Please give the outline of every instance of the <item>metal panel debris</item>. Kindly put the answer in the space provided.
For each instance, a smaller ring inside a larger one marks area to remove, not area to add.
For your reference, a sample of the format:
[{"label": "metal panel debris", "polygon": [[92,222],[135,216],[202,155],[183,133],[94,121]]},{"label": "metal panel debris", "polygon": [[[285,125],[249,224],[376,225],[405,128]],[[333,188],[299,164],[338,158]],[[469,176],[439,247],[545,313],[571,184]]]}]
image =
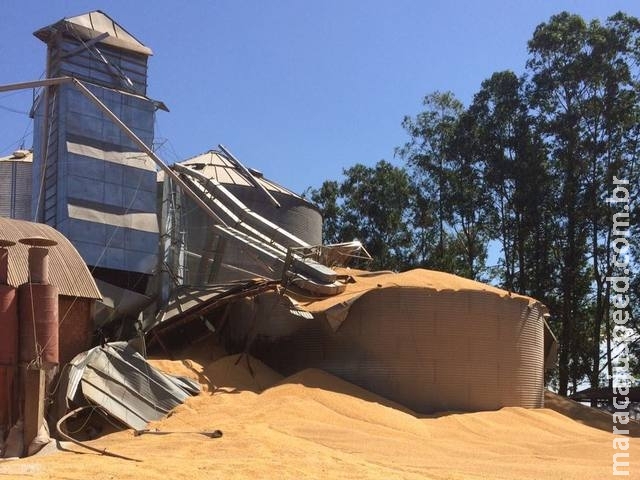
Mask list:
[{"label": "metal panel debris", "polygon": [[185,401],[188,397],[198,393],[200,389],[197,383],[189,379],[165,374],[154,368],[137,352],[125,342],[117,342],[96,347],[75,357],[70,363],[69,380],[66,396],[68,400],[77,403],[87,402],[98,405],[115,418],[135,430],[144,430],[150,421],[161,419],[171,410]]}]

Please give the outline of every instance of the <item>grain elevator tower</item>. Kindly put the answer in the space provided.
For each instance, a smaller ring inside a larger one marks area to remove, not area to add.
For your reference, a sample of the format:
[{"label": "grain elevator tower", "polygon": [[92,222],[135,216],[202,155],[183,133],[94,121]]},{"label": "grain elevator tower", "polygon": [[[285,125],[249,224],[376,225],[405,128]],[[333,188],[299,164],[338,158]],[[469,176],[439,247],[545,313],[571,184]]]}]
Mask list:
[{"label": "grain elevator tower", "polygon": [[[70,83],[48,87],[40,93],[34,106],[34,154],[32,211],[36,220],[52,226],[69,238],[96,276],[127,288],[143,289],[157,262],[158,229],[156,213],[156,175],[154,163],[122,131],[79,91]],[[158,103],[147,97],[147,61],[152,51],[100,10],[65,19],[36,31],[34,35],[47,44],[47,78],[70,76],[79,80],[150,147],[154,137],[154,118]]]}]

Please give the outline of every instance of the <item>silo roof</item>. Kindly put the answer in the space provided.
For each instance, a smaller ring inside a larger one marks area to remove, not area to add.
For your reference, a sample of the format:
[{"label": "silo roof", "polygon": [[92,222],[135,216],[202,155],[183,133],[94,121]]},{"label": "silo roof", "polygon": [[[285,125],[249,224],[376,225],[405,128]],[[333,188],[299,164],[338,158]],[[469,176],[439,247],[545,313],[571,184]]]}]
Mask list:
[{"label": "silo roof", "polygon": [[[226,157],[221,151],[211,150],[178,163],[197,172],[224,185],[237,185],[255,188],[247,177],[237,166],[234,162]],[[257,182],[261,184],[266,190],[300,198],[300,196],[282,186],[275,183],[263,177],[262,173],[253,169],[249,168]]]},{"label": "silo roof", "polygon": [[152,50],[143,44],[125,29],[106,14],[100,10],[96,10],[88,13],[72,17],[65,18],[51,25],[42,28],[33,33],[34,35],[45,43],[56,33],[60,31],[77,35],[83,40],[91,40],[104,34],[108,34],[105,38],[101,39],[100,43],[135,52],[148,56],[153,54]]},{"label": "silo roof", "polygon": [[31,150],[16,150],[13,154],[5,157],[0,157],[0,162],[17,162],[32,163],[33,159],[33,154]]},{"label": "silo roof", "polygon": [[17,244],[9,248],[9,260],[8,283],[15,287],[27,282],[28,278],[28,246],[18,243],[20,239],[31,237],[42,237],[56,241],[57,245],[49,249],[49,282],[59,288],[59,295],[96,299],[100,299],[101,295],[91,274],[82,258],[70,241],[61,233],[48,225],[37,223],[0,217],[0,239],[11,240]]}]

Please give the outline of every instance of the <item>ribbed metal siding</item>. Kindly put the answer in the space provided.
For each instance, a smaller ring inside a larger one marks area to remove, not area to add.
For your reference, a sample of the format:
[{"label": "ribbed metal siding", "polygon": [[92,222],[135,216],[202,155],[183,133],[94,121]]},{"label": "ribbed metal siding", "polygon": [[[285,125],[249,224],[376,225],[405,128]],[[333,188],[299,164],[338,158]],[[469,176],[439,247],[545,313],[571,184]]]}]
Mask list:
[{"label": "ribbed metal siding", "polygon": [[[117,74],[118,70],[133,83],[133,91],[142,95],[146,94],[147,84],[147,56],[123,51],[101,44],[97,48],[110,65],[97,59],[96,47],[91,47],[91,50],[82,47],[81,43],[75,39],[65,38],[58,46],[50,46],[50,53],[56,52],[55,56],[51,55],[54,61],[52,68],[61,75],[72,76],[81,80],[109,87],[128,87]],[[67,55],[71,52],[76,52],[72,55]]]},{"label": "ribbed metal siding", "polygon": [[486,292],[450,291],[436,292],[412,287],[375,289],[354,302],[345,321],[337,332],[333,332],[323,318],[307,321],[308,325],[286,339],[271,339],[258,346],[256,354],[285,374],[309,367],[321,368],[421,413],[450,410],[471,411],[492,410],[507,406],[542,407],[544,387],[544,338],[543,313],[538,306],[519,299],[503,298]]},{"label": "ribbed metal siding", "polygon": [[12,191],[13,193],[12,180],[12,166],[11,162],[4,161],[0,163],[0,216],[5,217],[11,217]]},{"label": "ribbed metal siding", "polygon": [[[271,192],[281,205],[280,209],[273,206],[263,193],[252,186],[227,186],[228,189],[242,201],[247,207],[312,245],[321,244],[322,219],[320,213],[302,198],[291,195]],[[220,254],[218,236],[213,234],[213,221],[185,195],[183,202],[185,241],[187,250],[198,255],[186,257],[187,267],[185,284],[199,285],[214,282],[224,282],[252,277],[252,275],[239,270],[221,268],[216,277],[211,277],[208,271],[202,271],[199,255],[210,253],[212,260]],[[254,253],[239,242],[227,241],[222,258],[222,262],[256,274],[274,278],[281,274],[269,270],[269,266],[256,260]]]},{"label": "ribbed metal siding", "polygon": [[0,163],[0,216],[5,217],[24,220],[29,220],[31,216],[31,198],[32,166],[31,162],[5,160]]},{"label": "ribbed metal siding", "polygon": [[32,163],[28,162],[15,162],[14,165],[15,185],[14,196],[15,200],[12,218],[18,219],[29,220],[31,219],[31,194],[32,172]]},{"label": "ribbed metal siding", "polygon": [[[67,151],[67,141],[114,152],[137,152],[137,148],[116,125],[97,110],[79,91],[68,85],[62,85],[57,90],[51,115],[54,120],[48,136],[50,141],[39,220],[58,229],[72,242],[89,265],[150,274],[157,264],[157,232],[150,233],[133,225],[129,228],[120,227],[114,235],[114,228],[104,222],[92,222],[70,218],[69,205],[83,205],[89,200],[97,214],[112,213],[123,215],[123,211],[156,215],[156,172],[131,168],[124,164],[88,158],[82,155],[74,155]],[[96,86],[90,84],[89,89],[118,115],[148,144],[152,144],[154,108],[151,102],[143,98]],[[42,152],[39,143],[35,143],[35,173],[40,172]],[[33,183],[38,189],[42,180],[38,177]],[[44,131],[43,126],[39,125],[38,132]],[[121,209],[113,211],[113,205]]]},{"label": "ribbed metal siding", "polygon": [[311,245],[320,245],[322,241],[322,218],[317,209],[300,197],[279,192],[270,192],[280,204],[280,208],[275,207],[266,197],[264,193],[253,186],[247,187],[234,186],[230,185],[226,187],[252,210],[290,232]]}]

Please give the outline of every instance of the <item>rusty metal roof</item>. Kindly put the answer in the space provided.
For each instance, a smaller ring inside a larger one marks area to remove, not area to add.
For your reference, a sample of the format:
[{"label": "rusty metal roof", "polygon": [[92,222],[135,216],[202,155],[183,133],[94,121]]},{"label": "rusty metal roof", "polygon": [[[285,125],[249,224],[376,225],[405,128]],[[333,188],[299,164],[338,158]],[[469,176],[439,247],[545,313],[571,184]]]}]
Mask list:
[{"label": "rusty metal roof", "polygon": [[56,246],[50,248],[49,259],[49,280],[51,284],[57,286],[61,295],[96,299],[100,299],[101,295],[92,276],[80,255],[70,241],[59,232],[48,225],[0,217],[0,239],[6,239],[16,242],[16,245],[9,248],[9,265],[8,280],[9,284],[15,287],[27,282],[28,276],[28,246],[17,242],[23,238],[40,236],[57,241]]}]

